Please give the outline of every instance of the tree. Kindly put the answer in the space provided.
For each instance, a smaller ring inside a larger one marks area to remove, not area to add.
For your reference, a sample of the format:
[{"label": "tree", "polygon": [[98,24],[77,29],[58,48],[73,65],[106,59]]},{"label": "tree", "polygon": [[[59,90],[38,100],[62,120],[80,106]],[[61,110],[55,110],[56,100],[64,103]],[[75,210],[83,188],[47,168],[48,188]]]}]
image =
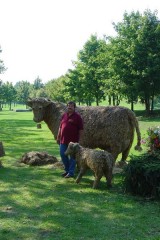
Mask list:
[{"label": "tree", "polygon": [[9,104],[9,108],[11,111],[11,105],[14,99],[15,101],[16,97],[16,91],[12,84],[12,83],[7,82],[7,83],[4,84],[3,89],[4,93],[4,97],[5,101]]},{"label": "tree", "polygon": [[[2,111],[2,103],[4,99],[4,94],[3,83],[0,79],[0,111]],[[2,60],[0,58],[0,74],[3,73],[6,69]],[[0,47],[0,54],[2,52],[1,45]]]},{"label": "tree", "polygon": [[114,38],[110,38],[111,44],[111,52],[110,56],[111,60],[110,62],[112,75],[112,78],[115,79],[115,86],[117,86],[117,82],[118,82],[119,90],[123,96],[127,98],[128,102],[131,103],[131,108],[133,111],[133,104],[137,101],[138,97],[138,93],[136,83],[135,85],[137,76],[135,75],[136,71],[135,72],[133,66],[134,62],[134,47],[137,36],[136,32],[139,27],[140,14],[137,11],[136,13],[132,12],[129,16],[126,12],[124,15],[124,17],[123,21],[117,24],[113,24],[115,29],[118,33],[116,37]]},{"label": "tree", "polygon": [[160,22],[157,17],[157,12],[152,13],[148,10],[148,11],[144,12],[144,16],[142,16],[141,23],[141,27],[138,31],[138,43],[135,47],[135,55],[137,56],[136,67],[139,78],[138,79],[138,88],[140,92],[140,96],[142,100],[144,100],[146,108],[146,110],[149,114],[150,109],[152,112],[153,110],[154,97],[160,93]]},{"label": "tree", "polygon": [[22,80],[22,81],[17,82],[15,86],[15,88],[17,92],[17,101],[21,103],[25,104],[30,95],[31,88],[31,84],[29,82],[25,81]]},{"label": "tree", "polygon": [[112,62],[115,76],[119,78],[122,83],[123,89],[122,87],[123,94],[125,94],[130,102],[133,104],[134,101],[137,101],[138,95],[145,104],[147,113],[150,111],[150,103],[154,96],[160,92],[160,83],[159,79],[160,73],[160,29],[159,22],[156,11],[152,13],[148,10],[142,15],[138,12],[129,14],[125,13],[124,16],[123,22],[114,25],[116,32],[117,30],[118,35],[115,39],[111,39],[112,46],[113,50]]},{"label": "tree", "polygon": [[[6,69],[2,60],[0,58],[0,74],[4,72]],[[0,54],[2,52],[1,45],[0,47]]]},{"label": "tree", "polygon": [[65,84],[67,91],[72,98],[73,101],[78,102],[79,106],[82,103],[87,103],[87,104],[91,102],[91,101],[87,96],[83,81],[84,77],[82,64],[79,62],[74,62],[75,69],[69,69],[68,71],[67,78],[68,76],[68,81],[65,82]]},{"label": "tree", "polygon": [[4,101],[4,85],[2,81],[0,79],[0,111],[2,111],[2,104]]},{"label": "tree", "polygon": [[[116,45],[115,43],[116,41],[114,37],[113,39],[107,36],[107,49],[105,57],[106,57],[107,61],[107,77],[105,80],[105,95],[108,96],[109,104],[110,105],[119,105],[121,100],[122,100],[122,87],[123,85],[120,79],[119,72],[119,70],[116,66],[115,62],[117,59],[116,53],[117,53],[116,49]],[[113,100],[113,104],[112,102]]]},{"label": "tree", "polygon": [[65,102],[69,96],[67,95],[69,95],[65,87],[65,83],[67,79],[67,76],[62,76],[56,79],[54,79],[46,83],[45,87],[45,91],[48,97],[56,101],[58,101]]},{"label": "tree", "polygon": [[34,80],[33,87],[35,90],[36,90],[44,87],[44,83],[43,85],[41,78],[40,80],[39,76]]},{"label": "tree", "polygon": [[99,105],[99,102],[104,99],[105,95],[104,90],[105,84],[105,80],[107,77],[107,68],[106,47],[106,43],[105,39],[98,39],[96,35],[91,35],[90,39],[86,42],[82,50],[79,52],[78,57],[78,62],[81,63],[81,67],[82,71],[81,72],[83,75],[83,85],[85,90],[85,94],[90,100],[95,99],[97,105]]},{"label": "tree", "polygon": [[41,78],[40,80],[39,75],[34,81],[33,86],[31,83],[30,90],[30,97],[34,98],[37,97],[47,97],[47,93],[46,95],[44,84],[43,85]]},{"label": "tree", "polygon": [[36,90],[31,90],[30,93],[30,98],[37,98],[42,97],[47,98],[48,96],[44,87]]}]

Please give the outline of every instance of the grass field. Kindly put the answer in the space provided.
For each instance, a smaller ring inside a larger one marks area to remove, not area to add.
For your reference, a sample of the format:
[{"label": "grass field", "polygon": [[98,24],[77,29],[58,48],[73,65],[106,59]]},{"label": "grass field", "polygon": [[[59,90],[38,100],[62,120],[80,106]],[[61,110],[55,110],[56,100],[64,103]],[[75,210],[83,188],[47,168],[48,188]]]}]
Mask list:
[{"label": "grass field", "polygon": [[[122,178],[121,174],[114,174],[113,188],[109,190],[106,189],[104,177],[98,190],[93,190],[91,186],[94,178],[90,172],[84,176],[80,184],[76,184],[74,179],[64,179],[60,177],[61,169],[55,169],[51,166],[32,167],[17,164],[18,159],[26,152],[33,151],[45,151],[59,158],[59,149],[51,133],[43,122],[41,129],[37,129],[36,124],[32,121],[33,116],[32,112],[17,112],[5,110],[0,113],[0,139],[3,143],[5,148],[6,156],[1,158],[4,167],[0,169],[0,239],[5,240],[39,240],[43,239],[48,240],[68,240],[72,239],[77,240],[119,240],[123,239],[130,240],[160,240],[160,213],[159,202],[146,200],[136,196],[132,196],[124,193],[122,185]],[[143,118],[139,121],[142,137],[146,136],[147,127],[159,125],[160,118]],[[135,142],[130,153],[133,154],[142,154],[134,151]]]}]

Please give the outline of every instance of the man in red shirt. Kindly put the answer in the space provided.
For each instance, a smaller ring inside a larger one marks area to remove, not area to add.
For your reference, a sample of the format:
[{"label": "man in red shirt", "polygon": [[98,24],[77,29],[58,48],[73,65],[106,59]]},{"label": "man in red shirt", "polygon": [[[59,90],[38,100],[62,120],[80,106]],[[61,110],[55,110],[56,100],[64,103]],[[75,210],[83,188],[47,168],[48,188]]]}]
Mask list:
[{"label": "man in red shirt", "polygon": [[65,152],[68,146],[69,142],[79,142],[83,129],[83,121],[80,115],[76,112],[75,113],[76,104],[72,101],[67,104],[67,112],[63,114],[61,120],[59,129],[57,137],[57,143],[60,144],[60,155],[65,168],[65,172],[61,175],[64,176],[62,177],[69,178],[74,176],[74,174],[76,163],[73,157],[69,157],[65,155]]}]

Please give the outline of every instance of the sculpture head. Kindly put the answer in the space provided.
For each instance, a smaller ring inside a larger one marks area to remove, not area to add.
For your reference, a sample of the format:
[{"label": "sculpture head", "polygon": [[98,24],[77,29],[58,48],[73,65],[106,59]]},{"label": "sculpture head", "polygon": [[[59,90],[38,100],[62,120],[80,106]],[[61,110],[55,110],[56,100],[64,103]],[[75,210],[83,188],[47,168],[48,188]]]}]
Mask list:
[{"label": "sculpture head", "polygon": [[65,150],[65,155],[69,155],[74,157],[80,147],[79,143],[76,143],[70,142],[68,146],[66,152]]},{"label": "sculpture head", "polygon": [[31,99],[31,98],[27,100],[26,104],[32,108],[34,117],[33,118],[34,121],[36,122],[40,122],[44,120],[44,115],[45,109],[50,103],[51,105],[51,100],[44,98],[35,98]]}]

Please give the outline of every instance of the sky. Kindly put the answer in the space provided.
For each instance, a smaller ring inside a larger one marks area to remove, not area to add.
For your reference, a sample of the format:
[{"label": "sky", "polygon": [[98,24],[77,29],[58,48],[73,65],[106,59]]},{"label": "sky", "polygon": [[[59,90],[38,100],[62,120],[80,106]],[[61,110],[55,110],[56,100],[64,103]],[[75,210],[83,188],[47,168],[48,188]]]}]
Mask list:
[{"label": "sky", "polygon": [[0,59],[3,60],[4,64],[7,69],[3,74],[0,74],[0,79],[4,82],[12,82],[14,84],[19,81],[29,81],[31,84],[38,77],[45,83],[66,74],[68,70],[73,67],[72,62],[76,60],[78,52],[83,49],[84,44],[87,42],[92,34],[96,34],[100,39],[105,35],[114,36],[115,32],[112,23],[122,22],[123,18],[124,12],[139,11],[143,14],[146,9],[150,9],[151,11],[158,10],[158,18],[160,18],[160,7],[159,0],[136,0],[132,1],[126,0],[45,0],[0,0],[0,44],[2,51],[0,54]]}]

